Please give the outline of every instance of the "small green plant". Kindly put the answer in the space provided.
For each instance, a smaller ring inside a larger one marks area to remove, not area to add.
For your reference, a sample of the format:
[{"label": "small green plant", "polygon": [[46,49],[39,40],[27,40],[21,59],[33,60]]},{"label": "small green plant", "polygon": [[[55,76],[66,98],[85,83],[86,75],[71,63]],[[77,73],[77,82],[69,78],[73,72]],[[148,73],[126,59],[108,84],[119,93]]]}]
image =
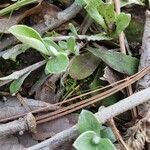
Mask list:
[{"label": "small green plant", "polygon": [[78,127],[79,131],[81,134],[76,140],[73,145],[77,150],[116,150],[116,149],[113,143],[116,141],[115,137],[111,129],[111,128],[103,126],[102,125],[96,118],[92,112],[86,110],[82,110],[82,111],[79,117],[78,123]]},{"label": "small green plant", "polygon": [[82,5],[91,17],[96,22],[101,26],[108,35],[114,38],[115,37],[121,33],[128,25],[131,19],[131,18],[130,14],[121,13],[119,14],[116,13],[114,8],[114,4],[112,3],[105,3],[101,0],[76,0],[76,2],[78,5]]},{"label": "small green plant", "polygon": [[[59,44],[56,43],[49,37],[42,38],[38,32],[30,27],[23,25],[15,25],[10,28],[9,31],[11,33],[21,42],[29,47],[33,48],[41,53],[41,55],[45,58],[46,62],[45,73],[48,74],[48,73],[57,74],[64,72],[67,68],[69,64],[69,59],[68,55],[71,53],[76,53],[76,45],[75,38],[71,37],[66,40],[66,42],[64,41],[60,41]],[[10,86],[10,89],[11,93],[16,93],[20,88],[22,84],[25,79],[30,73],[28,73],[16,80],[14,80]]]}]

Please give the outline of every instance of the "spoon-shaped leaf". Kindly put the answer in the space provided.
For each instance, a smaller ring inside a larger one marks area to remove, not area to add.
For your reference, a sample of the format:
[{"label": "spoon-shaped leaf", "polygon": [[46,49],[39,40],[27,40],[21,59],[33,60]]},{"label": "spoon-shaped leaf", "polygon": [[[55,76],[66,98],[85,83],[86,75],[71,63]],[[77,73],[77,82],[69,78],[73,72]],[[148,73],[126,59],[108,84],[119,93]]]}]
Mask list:
[{"label": "spoon-shaped leaf", "polygon": [[49,53],[45,46],[39,33],[35,30],[30,27],[29,27],[25,25],[15,25],[11,27],[8,31],[14,35],[18,40],[25,44],[27,44],[31,47],[44,54],[49,55]]},{"label": "spoon-shaped leaf", "polygon": [[83,133],[76,139],[76,140],[73,145],[77,150],[96,150],[98,147],[98,145],[93,143],[93,141],[92,143],[93,139],[96,135],[97,134],[93,131],[87,131]]},{"label": "spoon-shaped leaf", "polygon": [[27,73],[18,79],[14,80],[11,84],[9,88],[11,93],[14,94],[12,93],[17,93],[21,87],[24,81],[31,72],[31,71]]},{"label": "spoon-shaped leaf", "polygon": [[90,130],[91,131],[95,131],[96,133],[100,133],[100,129],[102,126],[98,120],[96,118],[92,112],[86,110],[82,110],[82,112],[80,114],[78,122],[78,126],[80,133],[83,133]]},{"label": "spoon-shaped leaf", "polygon": [[110,140],[106,138],[102,138],[100,141],[97,149],[100,150],[117,150],[113,144]]},{"label": "spoon-shaped leaf", "polygon": [[69,59],[66,54],[60,53],[56,56],[54,56],[49,59],[46,65],[46,69],[45,67],[46,72],[55,74],[64,72],[64,70],[65,72],[69,64]]}]

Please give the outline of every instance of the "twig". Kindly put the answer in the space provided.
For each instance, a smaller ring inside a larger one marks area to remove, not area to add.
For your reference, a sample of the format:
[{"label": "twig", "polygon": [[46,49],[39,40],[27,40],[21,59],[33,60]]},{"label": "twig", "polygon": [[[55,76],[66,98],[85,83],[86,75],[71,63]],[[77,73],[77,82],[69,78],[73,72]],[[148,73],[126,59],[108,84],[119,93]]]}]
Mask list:
[{"label": "twig", "polygon": [[[144,29],[144,33],[142,41],[142,52],[140,60],[139,70],[144,67],[146,66],[150,66],[150,37],[149,39],[150,35],[150,11],[147,10],[146,13],[146,20]],[[136,90],[138,91],[142,89],[146,89],[146,88],[150,87],[150,74],[148,74],[141,79],[137,82],[137,88]],[[143,105],[138,106],[138,110],[140,115],[145,116],[150,109],[150,101],[147,102],[142,104]],[[149,149],[150,145],[149,142],[147,146]]]},{"label": "twig", "polygon": [[26,99],[28,98],[24,98],[18,93],[17,92],[16,96],[18,100],[23,106],[26,110],[27,112],[31,112],[31,110],[27,103],[26,103],[25,99],[28,100]]},{"label": "twig", "polygon": [[[61,12],[60,11],[57,15],[54,19],[54,20],[49,22],[48,24],[42,23],[35,26],[32,27],[35,28],[41,35],[47,31],[56,28],[62,24],[76,16],[80,11],[82,8],[82,7],[78,5],[74,2],[72,5]],[[0,51],[1,51],[12,45],[16,44],[17,42],[16,38],[10,35],[11,36],[8,36],[0,41]]]},{"label": "twig", "polygon": [[[122,53],[126,54],[125,39],[124,32],[121,32],[119,36],[120,49]],[[116,11],[117,14],[120,14],[120,0],[114,0]],[[128,86],[127,89],[128,95],[132,95],[133,93],[132,86]],[[137,113],[136,108],[133,108],[132,113],[133,118],[136,118],[137,117]]]},{"label": "twig", "polygon": [[35,131],[36,126],[36,122],[35,119],[31,113],[28,113],[27,116],[26,116],[23,118],[21,118],[17,120],[4,124],[1,124],[0,127],[0,137],[3,136],[9,135],[19,132],[21,134],[25,131]]},{"label": "twig", "polygon": [[[126,54],[125,43],[124,37],[124,33],[122,31],[119,36],[119,38],[120,48],[122,53]],[[120,0],[114,0],[115,7],[116,9],[116,13],[119,14],[120,14]]]},{"label": "twig", "polygon": [[[144,33],[142,43],[142,51],[140,60],[139,71],[142,67],[143,68],[146,66],[150,66],[150,37],[149,39],[150,35],[150,11],[147,11],[146,14],[146,21],[144,29]],[[137,82],[137,86],[136,90],[138,91],[142,89],[144,89],[148,87],[150,87],[150,74],[145,75],[142,79],[141,79]],[[139,113],[144,115],[145,114],[147,113],[148,109],[150,109],[150,101],[146,103],[142,105],[141,105],[138,107]]]},{"label": "twig", "polygon": [[109,124],[114,134],[117,139],[121,144],[123,148],[123,149],[128,150],[129,150],[129,148],[125,142],[124,141],[121,135],[120,134],[120,133],[116,126],[114,119],[109,119],[108,122],[108,126]]},{"label": "twig", "polygon": [[[107,120],[112,118],[126,111],[131,109],[136,106],[138,106],[138,105],[148,101],[150,98],[150,88],[146,88],[148,89],[143,90],[128,97],[122,100],[115,104],[110,106],[103,109],[99,112],[95,114],[99,121],[103,123],[105,123]],[[57,147],[62,145],[65,142],[69,140],[71,140],[75,138],[79,135],[77,127],[77,125],[74,126],[68,129],[53,136],[53,137],[46,140],[38,144],[31,147],[24,149],[27,150],[39,150],[39,149],[44,147],[44,148],[48,147],[51,149],[53,149]]]}]

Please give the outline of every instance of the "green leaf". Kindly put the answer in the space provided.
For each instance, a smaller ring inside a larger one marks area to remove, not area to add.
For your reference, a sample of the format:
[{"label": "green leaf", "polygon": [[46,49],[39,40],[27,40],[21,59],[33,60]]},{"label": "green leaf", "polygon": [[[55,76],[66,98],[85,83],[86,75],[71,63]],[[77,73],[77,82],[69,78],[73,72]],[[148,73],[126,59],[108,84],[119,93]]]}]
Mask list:
[{"label": "green leaf", "polygon": [[114,4],[110,4],[104,9],[106,9],[105,18],[106,21],[108,25],[111,24],[113,24],[115,20],[116,16],[116,14],[114,10]]},{"label": "green leaf", "polygon": [[83,79],[91,75],[95,70],[98,66],[100,62],[100,60],[92,54],[90,53],[86,53],[82,55],[75,56],[72,61],[70,66],[69,71],[70,76],[74,79],[79,80]]},{"label": "green leaf", "polygon": [[90,17],[94,19],[94,21],[95,21],[99,24],[106,30],[107,30],[107,27],[105,23],[104,19],[100,14],[97,9],[90,6],[88,6],[87,5],[86,10],[90,16]]},{"label": "green leaf", "polygon": [[[108,40],[112,40],[112,38],[108,36],[104,33],[99,33],[101,34],[97,34],[88,36],[87,35],[85,39],[89,41],[97,41]],[[81,36],[78,36],[82,38],[82,34]]]},{"label": "green leaf", "polygon": [[23,76],[18,79],[14,80],[11,84],[9,88],[11,93],[14,94],[12,93],[17,93],[20,89],[24,81],[31,72],[29,72],[23,75]]},{"label": "green leaf", "polygon": [[90,113],[92,112],[86,110],[82,110],[82,111],[79,116],[78,125],[78,126],[80,133],[82,133],[88,131],[95,131],[96,133],[100,133],[101,124],[100,123],[96,118],[93,113]]},{"label": "green leaf", "polygon": [[48,49],[51,54],[52,52],[51,50],[50,47],[54,47],[56,50],[61,52],[63,50],[53,41],[52,40],[50,37],[46,37],[44,38],[43,39],[43,40],[47,49]]},{"label": "green leaf", "polygon": [[124,73],[128,75],[132,75],[136,73],[138,70],[139,60],[136,58],[132,57],[128,55],[123,54],[118,52],[106,51],[101,49],[95,48],[88,48],[87,50],[94,54],[96,56],[103,60],[105,63],[115,70],[119,72]]},{"label": "green leaf", "polygon": [[111,128],[109,127],[104,127],[104,128],[100,130],[100,134],[102,138],[108,138],[113,144],[116,140],[114,133],[113,133]]},{"label": "green leaf", "polygon": [[106,107],[114,104],[120,100],[120,94],[118,93],[116,93],[112,95],[108,97],[107,97],[100,102],[101,104],[102,105]]},{"label": "green leaf", "polygon": [[71,38],[67,39],[67,43],[68,49],[69,50],[74,53],[75,51],[76,44],[75,39],[76,38],[70,37]]},{"label": "green leaf", "polygon": [[84,0],[87,5],[88,6],[97,8],[99,5],[103,3],[103,1],[101,0]]},{"label": "green leaf", "polygon": [[97,8],[99,13],[103,16],[105,17],[107,8],[110,4],[108,3],[102,3],[102,4],[97,7],[99,8]]},{"label": "green leaf", "polygon": [[28,45],[33,48],[44,54],[49,55],[49,53],[44,44],[43,43],[43,42],[39,33],[35,30],[30,27],[23,25],[15,25],[11,27],[8,31],[11,33],[19,40],[23,43]]},{"label": "green leaf", "polygon": [[75,26],[71,23],[69,23],[69,28],[73,34],[74,36],[78,36],[77,30],[76,30]]},{"label": "green leaf", "polygon": [[131,15],[130,14],[120,13],[116,18],[116,29],[115,34],[119,35],[123,30],[124,32],[124,30],[129,24],[131,19]]},{"label": "green leaf", "polygon": [[10,59],[14,61],[16,61],[16,58],[19,54],[24,53],[28,48],[29,50],[29,46],[25,44],[19,44],[15,46],[3,52],[5,53],[1,56],[5,59]]},{"label": "green leaf", "polygon": [[100,141],[97,149],[100,150],[117,150],[113,144],[110,140],[106,138],[102,138]]},{"label": "green leaf", "polygon": [[67,42],[63,41],[59,41],[58,44],[61,49],[66,50],[67,48]]},{"label": "green leaf", "polygon": [[56,56],[54,56],[49,59],[46,65],[46,69],[45,67],[46,72],[56,74],[61,73],[65,71],[66,71],[67,68],[69,64],[69,59],[66,54],[60,53]]},{"label": "green leaf", "polygon": [[[91,131],[87,131],[83,133],[82,133],[76,140],[73,145],[77,150],[98,150],[97,147],[98,149],[98,144],[95,144],[91,141],[93,141],[93,137],[97,136],[95,132]],[[103,148],[102,150],[104,150]]]}]

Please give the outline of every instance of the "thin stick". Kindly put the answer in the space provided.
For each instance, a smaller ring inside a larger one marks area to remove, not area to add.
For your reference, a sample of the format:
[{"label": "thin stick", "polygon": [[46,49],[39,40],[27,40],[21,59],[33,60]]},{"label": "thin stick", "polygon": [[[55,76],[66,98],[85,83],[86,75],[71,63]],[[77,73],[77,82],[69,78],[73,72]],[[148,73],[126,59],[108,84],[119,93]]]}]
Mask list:
[{"label": "thin stick", "polygon": [[125,142],[124,141],[119,131],[116,126],[114,119],[109,119],[108,122],[108,124],[111,128],[114,134],[117,139],[121,144],[123,148],[123,149],[128,150],[129,150],[129,148]]},{"label": "thin stick", "polygon": [[[118,132],[116,132],[116,137],[117,137],[118,140],[121,144],[125,150],[128,150],[128,148],[126,144],[123,140],[123,138],[122,138],[117,128],[113,119],[111,119],[111,124],[113,125],[113,129]],[[126,54],[125,41],[124,37],[124,33],[122,31],[119,36],[120,49],[123,54]],[[120,14],[120,0],[114,0],[116,11],[117,14]],[[128,95],[132,95],[133,94],[132,87],[130,84],[127,88],[128,94]],[[136,117],[135,114],[136,116],[136,110],[135,109],[131,112],[133,112],[133,116]]]}]

